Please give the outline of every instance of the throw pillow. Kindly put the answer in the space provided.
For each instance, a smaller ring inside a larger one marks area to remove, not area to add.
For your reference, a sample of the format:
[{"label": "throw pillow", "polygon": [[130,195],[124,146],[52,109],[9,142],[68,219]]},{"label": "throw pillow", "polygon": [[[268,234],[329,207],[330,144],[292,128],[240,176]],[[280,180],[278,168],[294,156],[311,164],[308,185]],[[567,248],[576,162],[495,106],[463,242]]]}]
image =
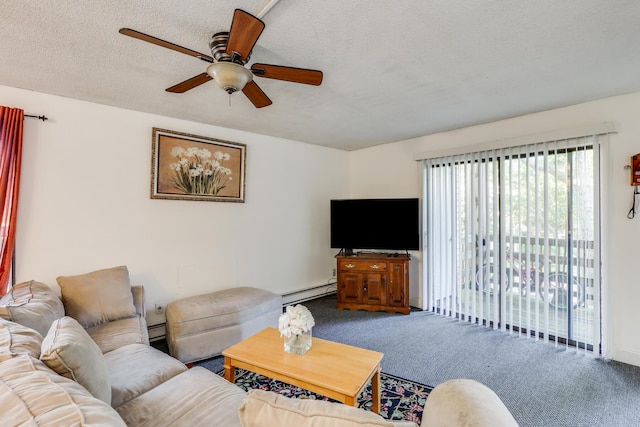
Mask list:
[{"label": "throw pillow", "polygon": [[11,321],[0,318],[0,362],[14,357],[18,355],[27,354],[35,358],[39,358],[42,340],[42,336],[35,330]]},{"label": "throw pillow", "polygon": [[392,427],[395,423],[385,420],[380,416],[369,411],[333,402],[290,398],[268,391],[256,389],[249,391],[239,411],[240,419],[243,427],[294,426],[303,427]]},{"label": "throw pillow", "polygon": [[88,328],[110,321],[134,316],[136,312],[131,289],[128,270],[125,265],[74,276],[63,276],[56,278],[61,289],[62,299],[67,315],[76,319],[83,327]]},{"label": "throw pillow", "polygon": [[111,387],[107,364],[103,355],[99,348],[80,324],[71,317],[66,316],[55,321],[42,343],[40,359],[50,368],[60,375],[74,380],[83,386],[95,397],[111,405]]},{"label": "throw pillow", "polygon": [[46,335],[53,321],[65,315],[64,308],[62,302],[58,296],[50,287],[45,284],[31,280],[12,286],[8,293],[0,298],[0,317],[23,325],[36,330],[43,336]]}]

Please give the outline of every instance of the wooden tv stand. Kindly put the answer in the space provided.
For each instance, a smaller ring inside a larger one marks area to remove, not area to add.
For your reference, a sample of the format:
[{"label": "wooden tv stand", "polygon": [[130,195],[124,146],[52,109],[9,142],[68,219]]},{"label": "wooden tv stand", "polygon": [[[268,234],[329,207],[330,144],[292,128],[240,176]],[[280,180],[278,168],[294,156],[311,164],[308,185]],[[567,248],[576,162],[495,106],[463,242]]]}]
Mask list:
[{"label": "wooden tv stand", "polygon": [[410,256],[401,254],[395,256],[385,253],[361,253],[351,256],[337,254],[337,309],[343,309],[392,312],[396,313],[409,314],[410,310],[409,301],[409,266]]}]

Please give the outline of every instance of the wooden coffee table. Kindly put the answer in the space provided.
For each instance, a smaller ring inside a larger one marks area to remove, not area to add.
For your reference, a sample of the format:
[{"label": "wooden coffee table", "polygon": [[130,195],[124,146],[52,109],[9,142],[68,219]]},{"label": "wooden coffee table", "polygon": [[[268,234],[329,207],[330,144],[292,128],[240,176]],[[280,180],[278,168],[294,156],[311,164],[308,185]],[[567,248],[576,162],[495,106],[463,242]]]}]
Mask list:
[{"label": "wooden coffee table", "polygon": [[370,380],[372,385],[372,411],[377,414],[380,409],[380,364],[383,357],[382,353],[320,339],[313,337],[312,348],[304,355],[284,353],[283,340],[276,328],[268,328],[223,351],[225,374],[225,378],[233,384],[235,377],[235,368],[242,368],[308,390],[353,406],[357,406],[357,398]]}]

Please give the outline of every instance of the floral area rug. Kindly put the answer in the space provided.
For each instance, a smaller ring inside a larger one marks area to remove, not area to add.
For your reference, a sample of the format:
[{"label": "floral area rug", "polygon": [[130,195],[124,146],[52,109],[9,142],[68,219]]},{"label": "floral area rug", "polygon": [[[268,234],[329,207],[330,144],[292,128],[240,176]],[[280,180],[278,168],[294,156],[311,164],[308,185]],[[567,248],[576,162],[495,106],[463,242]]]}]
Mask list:
[{"label": "floral area rug", "polygon": [[[434,388],[387,374],[381,372],[381,404],[380,415],[386,419],[393,420],[407,420],[412,421],[420,425],[424,407],[428,394]],[[310,399],[333,401],[333,399],[248,371],[241,369],[236,369],[235,384],[246,391],[253,389],[270,390],[291,398]],[[370,411],[372,406],[371,391],[370,383],[358,398],[359,407]],[[224,376],[224,369],[217,374]]]}]

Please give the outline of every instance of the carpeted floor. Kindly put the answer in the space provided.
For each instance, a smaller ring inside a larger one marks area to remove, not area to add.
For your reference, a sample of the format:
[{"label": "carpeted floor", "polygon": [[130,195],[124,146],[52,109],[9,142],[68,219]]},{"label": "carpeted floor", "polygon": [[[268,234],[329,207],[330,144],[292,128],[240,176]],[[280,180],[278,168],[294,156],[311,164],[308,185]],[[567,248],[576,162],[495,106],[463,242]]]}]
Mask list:
[{"label": "carpeted floor", "polygon": [[336,300],[334,295],[303,303],[313,314],[317,324],[313,331],[315,337],[324,338],[383,352],[382,371],[432,386],[453,378],[472,378],[485,384],[497,393],[521,426],[557,426],[562,427],[585,426],[640,426],[640,367],[605,360],[586,353],[512,335],[420,311],[412,311],[409,316],[395,314],[340,310],[335,309]]},{"label": "carpeted floor", "polygon": [[[313,336],[383,352],[382,372],[432,386],[452,378],[470,378],[481,382],[496,392],[521,426],[555,426],[559,427],[598,426],[616,427],[640,426],[640,368],[618,362],[608,361],[585,352],[528,339],[420,311],[413,311],[408,316],[379,312],[336,310],[335,294],[303,303],[312,313],[316,321]],[[206,362],[208,368],[216,373],[222,368],[222,357],[217,357]]]}]

